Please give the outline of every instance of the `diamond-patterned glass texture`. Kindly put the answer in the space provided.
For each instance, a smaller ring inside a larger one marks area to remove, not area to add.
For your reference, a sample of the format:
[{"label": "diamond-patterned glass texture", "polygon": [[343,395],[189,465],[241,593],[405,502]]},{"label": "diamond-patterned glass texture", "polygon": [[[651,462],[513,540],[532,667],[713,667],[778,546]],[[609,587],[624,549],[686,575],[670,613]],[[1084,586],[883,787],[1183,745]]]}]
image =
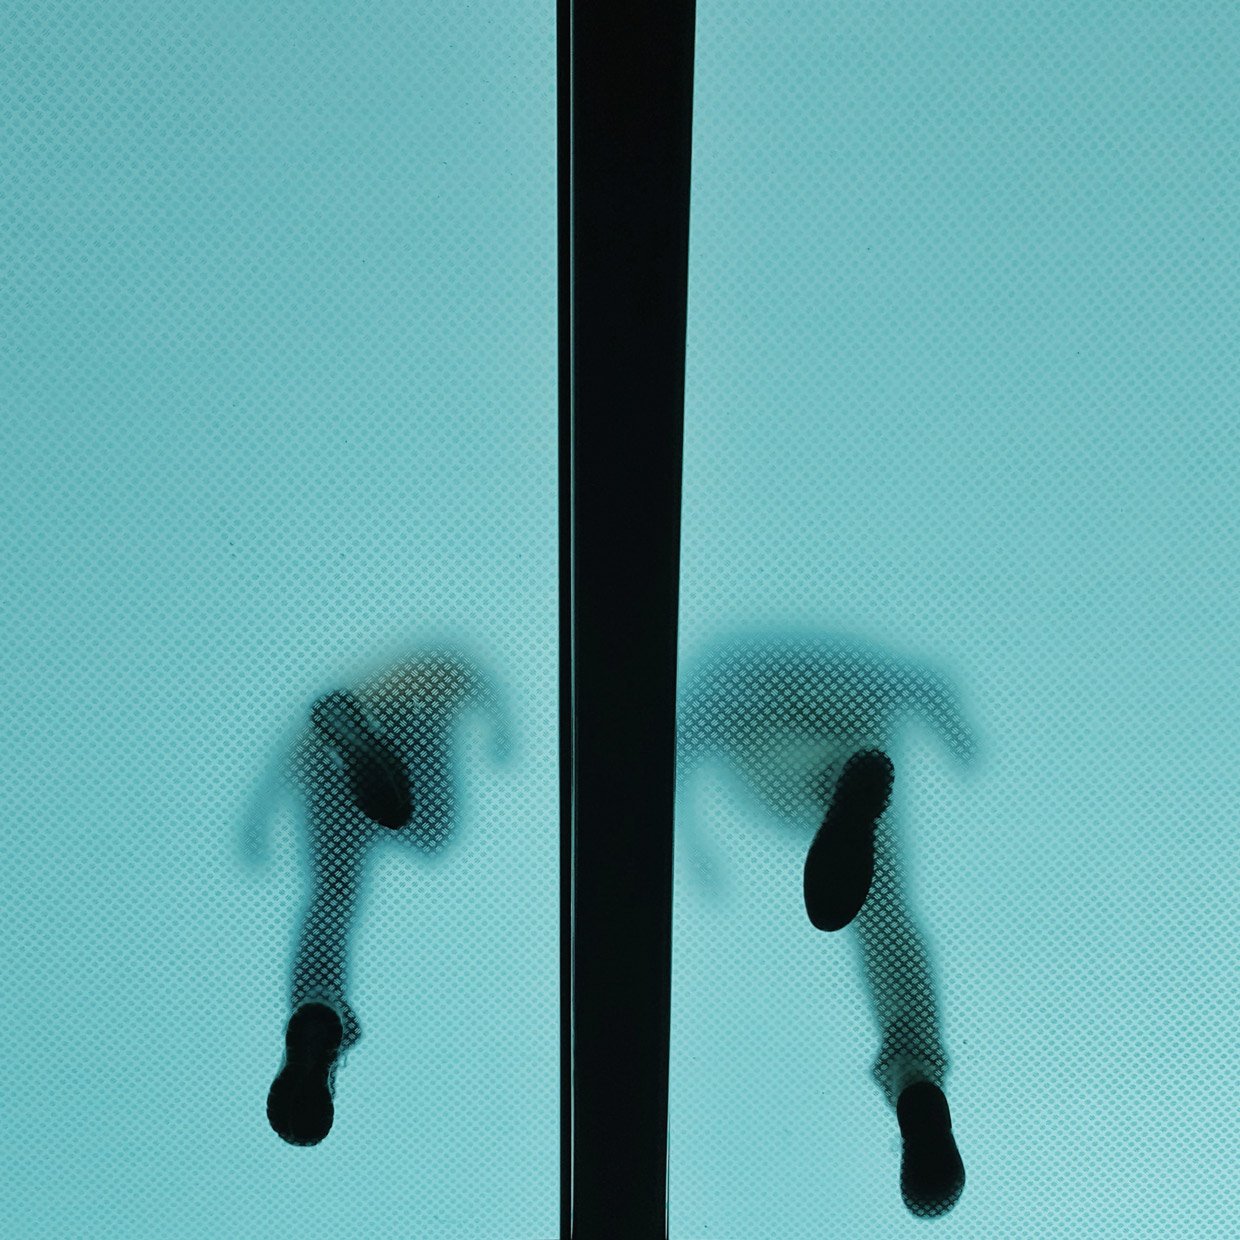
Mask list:
[{"label": "diamond-patterned glass texture", "polygon": [[[3,668],[5,1066],[0,1081],[0,1233],[15,1240],[352,1236],[546,1240],[560,1230],[560,1107],[555,5],[164,3],[8,4],[0,57],[0,413],[5,506]],[[319,999],[342,1009],[345,1052],[333,1065],[334,1125],[311,1149],[281,1140],[265,1113],[293,1007]],[[408,764],[414,816],[388,830],[359,811],[352,783],[369,736]],[[359,715],[313,716],[334,694],[359,703]]]},{"label": "diamond-patterned glass texture", "polygon": [[[672,1006],[669,1199],[671,1240],[936,1236],[1056,1240],[1235,1235],[1236,781],[1240,735],[1237,618],[1237,283],[1240,13],[1234,5],[901,3],[747,4],[697,5],[681,583],[682,705]],[[890,804],[877,829],[874,884],[857,922],[835,933],[811,925],[801,889],[806,857],[844,757],[880,741],[895,768]],[[899,1053],[943,1084],[968,1182],[950,1213],[919,1219],[901,1202],[901,1136],[888,1092]]]}]

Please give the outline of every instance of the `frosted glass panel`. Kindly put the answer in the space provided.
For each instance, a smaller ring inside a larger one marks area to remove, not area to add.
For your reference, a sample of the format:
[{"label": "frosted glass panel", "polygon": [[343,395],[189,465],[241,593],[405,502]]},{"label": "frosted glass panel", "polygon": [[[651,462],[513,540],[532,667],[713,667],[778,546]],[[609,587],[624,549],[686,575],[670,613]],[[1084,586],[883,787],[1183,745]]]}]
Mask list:
[{"label": "frosted glass panel", "polygon": [[[669,1196],[671,1240],[906,1236],[1110,1237],[1235,1234],[1235,1109],[1226,1096],[1235,1035],[1236,569],[1237,383],[1232,332],[1237,312],[1234,70],[1240,23],[1233,6],[792,5],[760,10],[728,2],[698,7],[681,595],[680,756],[672,1011]],[[928,1224],[904,1201],[897,1095],[915,1078],[942,1088],[965,1177],[962,1193]],[[837,849],[828,882],[847,884],[864,833],[839,805],[847,761],[862,752],[886,755],[891,789],[873,827],[870,883],[839,929],[820,929],[806,904],[812,845]]]},{"label": "frosted glass panel", "polygon": [[[15,7],[6,19],[3,248],[4,752],[5,1053],[0,1088],[1,1233],[9,1237],[551,1237],[559,1231],[559,942],[555,36],[553,4],[466,7],[107,4]],[[309,1017],[284,1064],[286,1025],[304,1007]]]}]

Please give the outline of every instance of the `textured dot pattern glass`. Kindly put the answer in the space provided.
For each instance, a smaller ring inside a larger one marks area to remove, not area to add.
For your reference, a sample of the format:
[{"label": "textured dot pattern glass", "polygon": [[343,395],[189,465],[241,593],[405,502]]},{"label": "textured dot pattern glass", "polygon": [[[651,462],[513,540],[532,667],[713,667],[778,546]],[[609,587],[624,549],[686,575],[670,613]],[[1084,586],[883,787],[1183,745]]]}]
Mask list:
[{"label": "textured dot pattern glass", "polygon": [[[4,1052],[0,1083],[0,1232],[14,1240],[419,1237],[435,1240],[548,1240],[560,1230],[560,1067],[555,6],[109,2],[6,5],[0,88],[0,269],[3,551]],[[307,1148],[280,1138],[266,1113],[293,1011],[320,1002],[341,1015],[331,1131]]]},{"label": "textured dot pattern glass", "polygon": [[[671,1240],[864,1240],[911,1235],[1051,1240],[1240,1235],[1235,1188],[1237,654],[1238,280],[1240,12],[1231,4],[741,4],[697,5],[681,598],[681,718],[671,1044],[669,1208]],[[807,856],[846,759],[872,745],[889,755],[895,777],[874,837],[873,883],[856,921],[835,932],[810,923],[803,888]],[[967,1179],[957,1203],[939,1218],[920,1218],[901,1200],[902,1139],[891,1094],[913,1074],[942,1084]]]}]

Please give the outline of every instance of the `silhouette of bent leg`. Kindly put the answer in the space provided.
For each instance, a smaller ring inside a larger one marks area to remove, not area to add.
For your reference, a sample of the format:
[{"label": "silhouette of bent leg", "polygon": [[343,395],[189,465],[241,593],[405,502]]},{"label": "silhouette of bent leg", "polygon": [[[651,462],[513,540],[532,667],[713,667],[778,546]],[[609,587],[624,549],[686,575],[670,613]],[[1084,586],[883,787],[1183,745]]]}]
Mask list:
[{"label": "silhouette of bent leg", "polygon": [[[290,1018],[285,1031],[286,1057],[268,1095],[267,1112],[272,1129],[284,1140],[297,1145],[316,1145],[328,1135],[333,1124],[335,1076],[339,1057],[361,1038],[357,1017],[345,997],[350,932],[366,853],[385,827],[399,840],[428,852],[438,851],[451,834],[454,805],[447,741],[450,708],[471,697],[494,704],[468,669],[449,660],[429,666],[404,665],[360,695],[338,690],[317,698],[310,710],[310,727],[304,730],[293,753],[291,773],[305,799],[313,890],[304,918],[292,973]],[[422,717],[415,727],[409,717],[415,706]],[[416,806],[411,771],[418,771]]]},{"label": "silhouette of bent leg", "polygon": [[412,791],[408,774],[399,758],[370,728],[356,698],[344,692],[334,692],[317,701],[312,710],[312,722],[319,734],[337,750],[346,767],[355,804],[371,820],[391,830],[398,830],[409,824],[413,813]]},{"label": "silhouette of bent leg", "polygon": [[286,1060],[269,1093],[267,1111],[273,1131],[293,1145],[314,1145],[326,1138],[334,1119],[333,1093],[337,1056],[361,1037],[357,1019],[345,997],[349,937],[365,855],[375,828],[358,814],[343,778],[320,756],[304,769],[313,888],[302,926],[292,974],[291,1005],[293,1012],[286,1029]]},{"label": "silhouette of bent leg", "polygon": [[808,917],[819,930],[838,931],[852,922],[866,901],[874,875],[874,829],[890,798],[894,774],[891,761],[881,750],[862,750],[849,759],[837,783],[831,804],[807,854],[804,871],[804,897]]}]

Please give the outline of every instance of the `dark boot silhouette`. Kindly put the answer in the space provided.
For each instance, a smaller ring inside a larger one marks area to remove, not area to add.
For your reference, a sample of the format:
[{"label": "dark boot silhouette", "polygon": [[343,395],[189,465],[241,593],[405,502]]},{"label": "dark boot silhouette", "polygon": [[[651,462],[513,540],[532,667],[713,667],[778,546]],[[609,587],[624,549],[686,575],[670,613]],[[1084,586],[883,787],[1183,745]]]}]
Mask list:
[{"label": "dark boot silhouette", "polygon": [[920,1080],[909,1085],[901,1092],[897,1105],[897,1116],[903,1139],[901,1189],[904,1202],[909,1211],[920,1217],[937,1217],[947,1213],[961,1197],[965,1182],[965,1170],[953,1136],[949,1108],[942,1090],[930,1081]]},{"label": "dark boot silhouette", "polygon": [[312,1003],[300,1006],[287,1023],[285,1061],[269,1092],[267,1103],[267,1115],[272,1128],[287,1143],[302,1146],[316,1145],[330,1132],[334,1118],[333,1083],[335,1060],[344,1033],[340,1016],[328,1004]]},{"label": "dark boot silhouette", "polygon": [[880,750],[862,750],[850,758],[839,778],[830,807],[808,851],[804,871],[804,899],[809,920],[820,930],[837,931],[850,924],[864,905],[874,877],[874,830],[889,801],[894,775],[891,760]]}]

